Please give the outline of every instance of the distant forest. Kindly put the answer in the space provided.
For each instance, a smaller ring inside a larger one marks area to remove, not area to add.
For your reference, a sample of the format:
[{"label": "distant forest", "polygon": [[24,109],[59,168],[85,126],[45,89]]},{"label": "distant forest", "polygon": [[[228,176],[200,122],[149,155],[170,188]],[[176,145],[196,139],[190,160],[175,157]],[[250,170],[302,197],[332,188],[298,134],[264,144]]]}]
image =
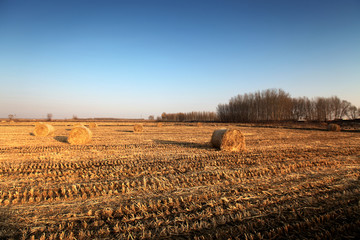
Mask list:
[{"label": "distant forest", "polygon": [[328,98],[322,97],[318,97],[311,99],[307,97],[292,98],[290,94],[281,89],[268,89],[252,93],[240,94],[230,99],[228,103],[218,105],[217,112],[202,112],[180,113],[164,113],[157,119],[164,121],[210,121],[233,122],[253,122],[276,121],[287,121],[291,120],[296,121],[328,121],[338,119],[357,119],[360,115],[360,110],[349,102],[334,96]]}]

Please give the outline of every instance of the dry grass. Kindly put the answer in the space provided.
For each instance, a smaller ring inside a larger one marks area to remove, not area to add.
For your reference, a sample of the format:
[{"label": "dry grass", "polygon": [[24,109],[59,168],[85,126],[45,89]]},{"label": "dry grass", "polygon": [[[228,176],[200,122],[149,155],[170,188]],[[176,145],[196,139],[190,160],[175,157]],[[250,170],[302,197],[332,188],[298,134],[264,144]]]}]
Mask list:
[{"label": "dry grass", "polygon": [[[168,123],[166,128],[149,128],[141,137],[133,132],[134,123],[115,123],[101,122],[101,131],[96,131],[91,145],[70,145],[52,138],[37,138],[29,134],[33,128],[33,123],[24,123],[12,126],[0,125],[0,239],[155,239],[295,239],[359,238],[360,208],[360,137],[358,132],[344,132],[334,133],[321,130],[273,128],[245,125],[223,124],[216,126],[205,124],[201,129],[189,125]],[[209,146],[210,136],[217,128],[231,128],[240,130],[246,138],[247,151],[239,153],[218,151]],[[57,135],[65,136],[69,134],[67,123],[56,123]]]}]

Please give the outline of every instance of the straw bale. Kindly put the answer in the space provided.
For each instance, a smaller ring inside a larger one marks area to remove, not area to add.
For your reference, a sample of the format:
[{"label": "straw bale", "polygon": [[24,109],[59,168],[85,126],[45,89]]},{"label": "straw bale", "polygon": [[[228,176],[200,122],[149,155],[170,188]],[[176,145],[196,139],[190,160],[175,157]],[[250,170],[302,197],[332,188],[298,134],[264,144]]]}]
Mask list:
[{"label": "straw bale", "polygon": [[139,124],[135,124],[134,127],[134,132],[143,132],[143,124],[137,123]]},{"label": "straw bale", "polygon": [[330,131],[337,131],[335,132],[341,131],[341,127],[337,124],[330,124],[327,126],[327,130]]},{"label": "straw bale", "polygon": [[212,136],[211,141],[212,146],[221,150],[229,151],[238,152],[244,151],[246,148],[244,135],[238,130],[234,129],[219,129],[214,131]]},{"label": "straw bale", "polygon": [[35,136],[48,136],[53,134],[55,130],[53,126],[49,124],[41,123],[35,123],[35,127],[33,132]]},{"label": "straw bale", "polygon": [[90,123],[89,124],[89,128],[97,128],[98,127],[97,123],[93,122],[92,122]]},{"label": "straw bale", "polygon": [[92,138],[92,132],[87,127],[83,126],[79,126],[75,127],[70,131],[68,139],[68,142],[73,145],[86,144],[90,142]]}]

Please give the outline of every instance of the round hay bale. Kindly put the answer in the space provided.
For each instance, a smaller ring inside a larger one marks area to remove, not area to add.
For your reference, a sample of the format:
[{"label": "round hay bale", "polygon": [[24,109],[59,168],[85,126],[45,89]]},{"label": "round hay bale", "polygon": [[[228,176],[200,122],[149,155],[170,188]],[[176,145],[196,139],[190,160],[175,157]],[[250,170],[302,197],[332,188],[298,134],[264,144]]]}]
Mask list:
[{"label": "round hay bale", "polygon": [[135,124],[134,127],[134,132],[143,132],[143,125],[141,124]]},{"label": "round hay bale", "polygon": [[341,127],[337,124],[330,124],[327,126],[327,130],[330,131],[334,131],[338,132],[341,131]]},{"label": "round hay bale", "polygon": [[75,127],[84,126],[84,124],[82,123],[76,122],[78,123],[74,123],[73,126]]},{"label": "round hay bale", "polygon": [[83,126],[76,126],[78,127],[74,127],[70,132],[68,138],[68,142],[73,145],[84,144],[86,144],[90,142],[92,138],[92,132],[87,127]]},{"label": "round hay bale", "polygon": [[53,134],[55,130],[53,126],[49,124],[41,123],[37,123],[36,122],[35,127],[33,132],[35,136],[46,136],[51,135]]},{"label": "round hay bale", "polygon": [[197,125],[197,127],[202,127],[203,125],[203,123],[202,122],[198,122]]},{"label": "round hay bale", "polygon": [[89,124],[89,128],[97,128],[98,127],[97,123],[92,122],[90,123]]},{"label": "round hay bale", "polygon": [[212,135],[211,142],[212,146],[221,150],[238,152],[243,151],[246,149],[245,141],[245,137],[244,136],[239,130],[233,129],[218,129],[220,130],[215,130]]},{"label": "round hay bale", "polygon": [[157,127],[163,127],[163,123],[159,122],[157,123]]}]

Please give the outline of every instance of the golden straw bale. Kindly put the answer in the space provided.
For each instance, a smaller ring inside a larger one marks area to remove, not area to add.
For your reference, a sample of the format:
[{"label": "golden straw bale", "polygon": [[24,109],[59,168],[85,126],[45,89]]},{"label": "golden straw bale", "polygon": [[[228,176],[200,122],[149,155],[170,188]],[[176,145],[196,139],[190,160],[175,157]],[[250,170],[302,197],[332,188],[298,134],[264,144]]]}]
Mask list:
[{"label": "golden straw bale", "polygon": [[84,124],[79,122],[77,122],[72,125],[75,127],[84,126]]},{"label": "golden straw bale", "polygon": [[163,123],[159,122],[157,123],[157,127],[163,127]]},{"label": "golden straw bale", "polygon": [[86,144],[90,142],[92,138],[92,132],[87,127],[83,126],[76,126],[78,127],[74,127],[70,132],[68,138],[68,142],[73,145],[82,144]]},{"label": "golden straw bale", "polygon": [[245,137],[244,136],[239,130],[233,129],[218,129],[220,130],[215,130],[212,135],[211,142],[212,146],[221,150],[238,152],[243,151],[246,149],[245,141]]},{"label": "golden straw bale", "polygon": [[334,131],[338,132],[341,131],[341,127],[337,124],[330,124],[327,126],[327,130],[330,131]]},{"label": "golden straw bale", "polygon": [[92,122],[90,123],[89,124],[89,128],[97,128],[98,127],[97,123],[93,122]]},{"label": "golden straw bale", "polygon": [[202,122],[198,122],[197,125],[197,127],[202,127],[203,125],[203,123]]},{"label": "golden straw bale", "polygon": [[135,124],[134,127],[134,132],[143,132],[143,124],[137,123],[139,124]]},{"label": "golden straw bale", "polygon": [[46,136],[51,135],[53,134],[55,130],[53,126],[49,124],[41,123],[35,123],[35,127],[33,132],[35,136]]}]

